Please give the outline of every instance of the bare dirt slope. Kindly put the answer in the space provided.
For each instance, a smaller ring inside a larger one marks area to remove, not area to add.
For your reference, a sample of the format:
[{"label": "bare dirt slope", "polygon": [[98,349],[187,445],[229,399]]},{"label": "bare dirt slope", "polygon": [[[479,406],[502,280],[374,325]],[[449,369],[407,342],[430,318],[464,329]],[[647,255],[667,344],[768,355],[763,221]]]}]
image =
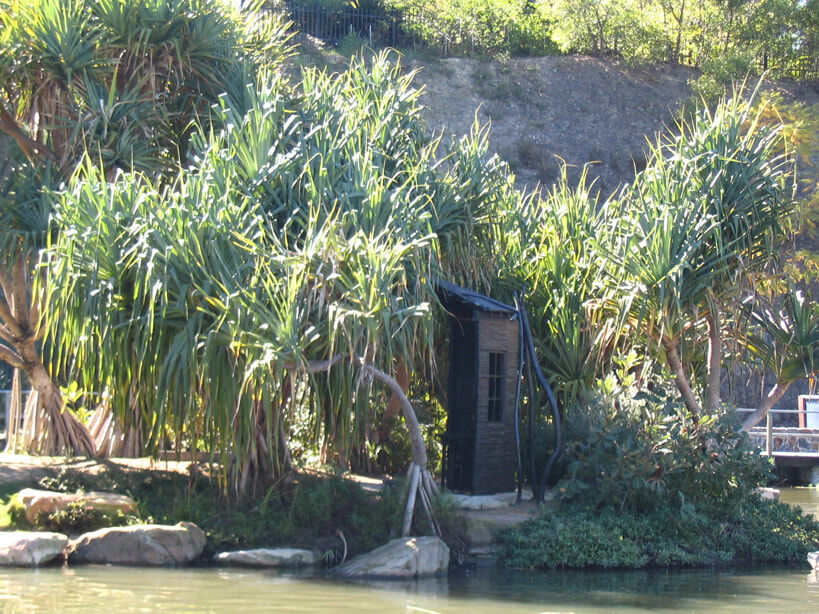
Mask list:
[{"label": "bare dirt slope", "polygon": [[[425,88],[420,101],[426,106],[425,119],[432,130],[458,136],[467,134],[476,116],[481,123],[491,122],[490,148],[510,164],[516,175],[519,187],[552,184],[558,176],[561,160],[569,164],[569,178],[576,178],[584,164],[591,164],[589,175],[597,178],[597,185],[605,196],[633,178],[635,169],[644,167],[647,139],[655,140],[657,133],[673,126],[675,116],[686,102],[694,100],[689,82],[700,76],[696,69],[682,66],[658,65],[641,69],[629,68],[617,61],[575,55],[499,60],[480,60],[455,58],[409,63],[419,71],[414,83]],[[778,90],[787,99],[813,105],[819,104],[819,91],[815,86],[779,82],[766,84],[766,88]]]},{"label": "bare dirt slope", "polygon": [[633,177],[635,165],[639,170],[644,165],[646,140],[673,123],[673,115],[692,94],[687,82],[696,75],[691,68],[662,66],[639,70],[626,68],[614,62],[583,56],[555,56],[551,57],[493,60],[447,59],[416,65],[420,70],[415,83],[426,88],[421,99],[426,108],[426,122],[434,130],[457,135],[467,134],[477,112],[480,123],[491,121],[490,148],[508,162],[517,175],[518,184],[531,188],[538,184],[550,185],[558,176],[561,159],[569,165],[570,176],[576,176],[583,164],[592,163],[589,174],[598,177],[598,185],[605,195]]}]

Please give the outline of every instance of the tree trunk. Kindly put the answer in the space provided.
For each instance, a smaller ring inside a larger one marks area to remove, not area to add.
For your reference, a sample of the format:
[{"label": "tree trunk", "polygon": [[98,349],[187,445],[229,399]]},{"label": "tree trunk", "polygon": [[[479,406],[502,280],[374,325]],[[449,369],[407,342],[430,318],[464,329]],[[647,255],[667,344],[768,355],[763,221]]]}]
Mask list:
[{"label": "tree trunk", "polygon": [[20,420],[22,413],[23,406],[22,401],[22,395],[21,374],[20,369],[15,368],[13,374],[11,396],[11,401],[6,418],[7,422],[6,428],[7,432],[5,453],[16,453],[18,450],[19,440]]},{"label": "tree trunk", "polygon": [[720,315],[718,307],[713,303],[706,316],[709,332],[708,361],[708,366],[706,390],[706,410],[713,414],[719,411],[720,403],[721,366],[722,354],[722,342],[720,330]]},{"label": "tree trunk", "polygon": [[[401,412],[401,404],[399,398],[394,394],[392,394],[382,419],[381,426],[376,430],[377,442],[380,443],[389,440],[391,432],[397,418]],[[409,371],[403,361],[398,361],[395,379],[405,394],[409,391],[409,386],[410,382]]]},{"label": "tree trunk", "polygon": [[0,344],[0,359],[25,372],[33,391],[26,404],[23,435],[23,443],[26,451],[32,454],[55,455],[70,453],[81,455],[94,455],[95,447],[91,435],[82,423],[69,411],[65,409],[59,388],[55,385],[43,364],[37,344],[44,333],[39,316],[39,301],[35,298],[31,299],[30,280],[27,275],[28,257],[20,252],[14,261],[7,259],[0,264],[0,338],[6,345]]},{"label": "tree trunk", "polygon": [[26,373],[32,386],[32,391],[25,408],[23,443],[27,453],[50,456],[68,454],[91,456],[95,454],[95,444],[86,427],[69,411],[65,410],[60,390],[52,381],[38,357],[37,362],[27,361]]},{"label": "tree trunk", "polygon": [[674,375],[676,384],[683,398],[685,404],[695,422],[698,422],[701,410],[687,377],[678,352],[677,342],[667,337],[663,337],[662,343],[670,369]]},{"label": "tree trunk", "polygon": [[416,499],[420,500],[421,506],[427,517],[434,532],[440,536],[441,532],[432,507],[432,501],[437,491],[437,487],[427,468],[427,455],[422,432],[417,417],[411,404],[397,381],[382,371],[360,360],[358,362],[362,371],[389,388],[393,395],[398,398],[403,415],[408,428],[413,452],[413,460],[410,466],[410,487],[406,504],[402,529],[402,536],[408,536],[411,531],[412,522]]},{"label": "tree trunk", "polygon": [[97,455],[104,458],[137,458],[143,456],[144,450],[144,444],[139,415],[133,403],[130,409],[132,416],[131,420],[124,424],[116,418],[112,409],[105,403],[101,403],[96,409],[89,422],[88,429],[94,440]]},{"label": "tree trunk", "polygon": [[782,398],[789,387],[790,383],[783,383],[777,382],[759,406],[756,411],[743,421],[741,430],[748,431],[764,419],[772,407]]}]

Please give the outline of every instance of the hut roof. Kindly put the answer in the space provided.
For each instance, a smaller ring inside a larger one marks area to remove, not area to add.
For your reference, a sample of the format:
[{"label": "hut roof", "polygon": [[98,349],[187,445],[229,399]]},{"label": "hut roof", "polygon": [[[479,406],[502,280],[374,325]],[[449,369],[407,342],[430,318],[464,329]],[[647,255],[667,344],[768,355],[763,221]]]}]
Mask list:
[{"label": "hut roof", "polygon": [[485,312],[496,313],[501,313],[513,315],[517,313],[515,308],[492,298],[444,280],[438,280],[436,283],[439,295],[444,303],[454,301],[471,306]]}]

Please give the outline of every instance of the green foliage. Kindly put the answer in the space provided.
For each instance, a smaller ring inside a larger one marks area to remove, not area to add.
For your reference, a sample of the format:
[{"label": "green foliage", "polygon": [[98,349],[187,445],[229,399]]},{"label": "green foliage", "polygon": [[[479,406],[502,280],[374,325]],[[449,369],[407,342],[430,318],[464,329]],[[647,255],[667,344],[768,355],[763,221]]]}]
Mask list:
[{"label": "green foliage", "polygon": [[615,567],[636,568],[650,566],[695,566],[732,563],[765,563],[802,561],[807,553],[819,546],[819,523],[788,505],[767,501],[752,496],[728,505],[692,506],[645,511],[619,511],[609,507],[596,511],[576,506],[562,506],[555,510],[547,508],[537,517],[516,528],[503,532],[500,537],[503,561],[509,566],[545,568],[568,567]]},{"label": "green foliage", "polygon": [[16,493],[8,497],[8,501],[4,504],[0,504],[0,529],[6,530],[9,529],[20,529],[24,530],[32,528],[25,515],[25,507],[19,499]]},{"label": "green foliage", "polygon": [[[358,484],[339,475],[300,473],[294,482],[271,489],[258,498],[246,498],[239,501],[226,499],[221,486],[194,466],[190,476],[161,470],[135,470],[110,464],[93,474],[68,468],[41,479],[37,486],[62,492],[108,491],[131,496],[137,503],[140,522],[170,524],[186,521],[192,522],[204,530],[208,539],[206,553],[211,555],[223,550],[250,547],[294,546],[341,552],[343,547],[336,531],[342,531],[348,545],[348,557],[371,550],[387,541],[396,523],[400,521],[401,504],[397,485],[377,494],[366,492]],[[101,520],[79,506],[68,513],[47,521],[68,531],[82,531]],[[12,496],[0,512],[12,513],[15,522],[11,526],[26,527],[23,508]],[[106,519],[105,523],[131,524],[137,520],[135,516]],[[15,485],[15,492],[22,486]]]},{"label": "green foliage", "polygon": [[301,474],[295,484],[281,489],[272,489],[263,497],[232,502],[226,501],[220,487],[206,478],[196,478],[190,486],[184,478],[153,478],[136,486],[132,492],[146,521],[169,523],[189,520],[204,530],[208,537],[207,554],[228,549],[270,546],[286,546],[314,548],[324,551],[341,546],[335,532],[343,531],[351,556],[368,551],[386,542],[400,506],[392,493],[382,497],[366,493],[355,483],[336,476],[312,476]]},{"label": "green foliage", "polygon": [[245,14],[221,0],[175,0],[171,2],[108,0],[100,2],[41,0],[26,2],[6,0],[0,12],[0,82],[3,86],[0,104],[33,140],[45,139],[40,149],[49,150],[67,177],[86,152],[109,172],[119,169],[153,171],[184,158],[191,121],[216,100],[233,73],[245,65],[253,71],[277,65],[285,55],[282,27],[259,12]]},{"label": "green foliage", "polygon": [[[409,364],[433,345],[436,324],[430,313],[437,301],[432,280],[450,270],[475,279],[484,269],[473,240],[481,234],[497,201],[512,193],[503,165],[487,157],[485,131],[452,145],[443,161],[435,156],[439,143],[424,136],[412,79],[382,53],[368,67],[362,58],[341,75],[305,69],[299,91],[294,93],[281,73],[262,75],[257,82],[222,96],[212,112],[221,132],[204,129],[195,135],[193,165],[170,182],[136,173],[123,174],[111,183],[90,165],[60,195],[54,224],[62,230],[48,252],[50,307],[63,316],[53,323],[57,366],[67,371],[79,366],[81,387],[109,391],[111,405],[124,422],[141,415],[150,448],[159,445],[166,433],[217,453],[227,474],[235,457],[230,484],[245,491],[252,475],[278,476],[283,452],[279,435],[297,406],[306,411],[310,446],[334,446],[343,458],[360,445],[377,409],[370,403],[370,383],[358,378],[356,361],[364,356],[389,373],[399,358]],[[305,374],[301,367],[339,355],[345,360],[327,373]],[[113,355],[131,357],[120,362],[101,359]]]},{"label": "green foliage", "polygon": [[599,273],[605,261],[596,246],[597,242],[605,242],[609,232],[609,209],[607,205],[599,206],[597,195],[587,183],[585,169],[575,187],[570,187],[564,166],[558,181],[545,195],[525,198],[503,214],[493,246],[498,262],[498,283],[507,294],[526,288],[525,300],[542,367],[561,403],[569,404],[593,388],[595,382],[601,375],[605,363],[601,357],[609,342],[606,323],[600,319],[598,305],[603,289],[603,280]]},{"label": "green foliage", "polygon": [[734,83],[742,82],[750,74],[754,72],[753,59],[747,50],[735,50],[730,53],[717,56],[704,61],[701,67],[702,71],[699,77],[690,81],[694,97],[712,103],[718,101],[731,88]]},{"label": "green foliage", "polygon": [[80,500],[69,504],[66,509],[51,513],[41,512],[35,519],[35,528],[72,535],[95,530],[103,527],[120,526],[140,522],[137,517],[120,513],[109,513],[96,509]]},{"label": "green foliage", "polygon": [[746,499],[754,488],[763,485],[770,476],[770,465],[752,449],[747,435],[738,429],[738,423],[733,415],[702,416],[697,424],[672,393],[657,381],[647,386],[653,392],[637,392],[634,388],[623,390],[585,406],[574,406],[567,419],[571,428],[566,452],[567,474],[559,486],[562,499],[594,508],[610,507],[637,513],[660,510],[669,505],[725,505]]},{"label": "green foliage", "polygon": [[523,0],[449,0],[437,3],[411,0],[386,0],[387,6],[402,11],[406,14],[402,26],[412,38],[447,55],[544,55],[558,52],[557,46],[551,36],[555,23],[548,6],[544,3],[534,3]]}]

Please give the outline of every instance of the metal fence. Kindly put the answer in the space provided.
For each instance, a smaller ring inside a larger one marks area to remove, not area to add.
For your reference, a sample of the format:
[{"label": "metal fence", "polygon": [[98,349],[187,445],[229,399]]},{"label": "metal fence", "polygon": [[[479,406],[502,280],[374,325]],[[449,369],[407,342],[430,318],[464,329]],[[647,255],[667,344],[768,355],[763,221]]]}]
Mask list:
[{"label": "metal fence", "polygon": [[300,35],[309,35],[330,44],[336,45],[347,36],[354,35],[366,40],[370,46],[394,46],[400,42],[399,31],[402,16],[394,11],[384,14],[375,14],[362,9],[349,9],[333,10],[315,5],[311,6],[284,2],[286,3],[268,6],[268,10],[282,15],[293,23],[293,30]]},{"label": "metal fence", "polygon": [[797,81],[819,81],[819,57],[805,55],[794,58],[781,58],[769,57],[767,53],[757,61],[757,67],[760,72],[766,71],[770,71],[774,77],[784,77],[793,79]]},{"label": "metal fence", "polygon": [[[12,390],[0,390],[0,441],[5,441],[7,431],[8,421],[12,400]],[[30,393],[30,391],[23,391],[22,396],[22,403],[25,404]],[[22,422],[22,411],[20,418]]]},{"label": "metal fence", "polygon": [[293,32],[298,36],[308,35],[337,46],[346,36],[354,35],[365,41],[372,47],[388,46],[432,50],[447,55],[463,55],[508,52],[517,53],[521,35],[525,37],[527,45],[532,48],[547,48],[553,44],[549,30],[529,31],[522,35],[507,24],[493,23],[477,14],[465,14],[459,18],[443,19],[433,11],[422,8],[397,10],[385,8],[378,12],[364,9],[343,8],[333,9],[316,5],[285,1],[267,5],[269,11],[280,14],[292,23]]}]

